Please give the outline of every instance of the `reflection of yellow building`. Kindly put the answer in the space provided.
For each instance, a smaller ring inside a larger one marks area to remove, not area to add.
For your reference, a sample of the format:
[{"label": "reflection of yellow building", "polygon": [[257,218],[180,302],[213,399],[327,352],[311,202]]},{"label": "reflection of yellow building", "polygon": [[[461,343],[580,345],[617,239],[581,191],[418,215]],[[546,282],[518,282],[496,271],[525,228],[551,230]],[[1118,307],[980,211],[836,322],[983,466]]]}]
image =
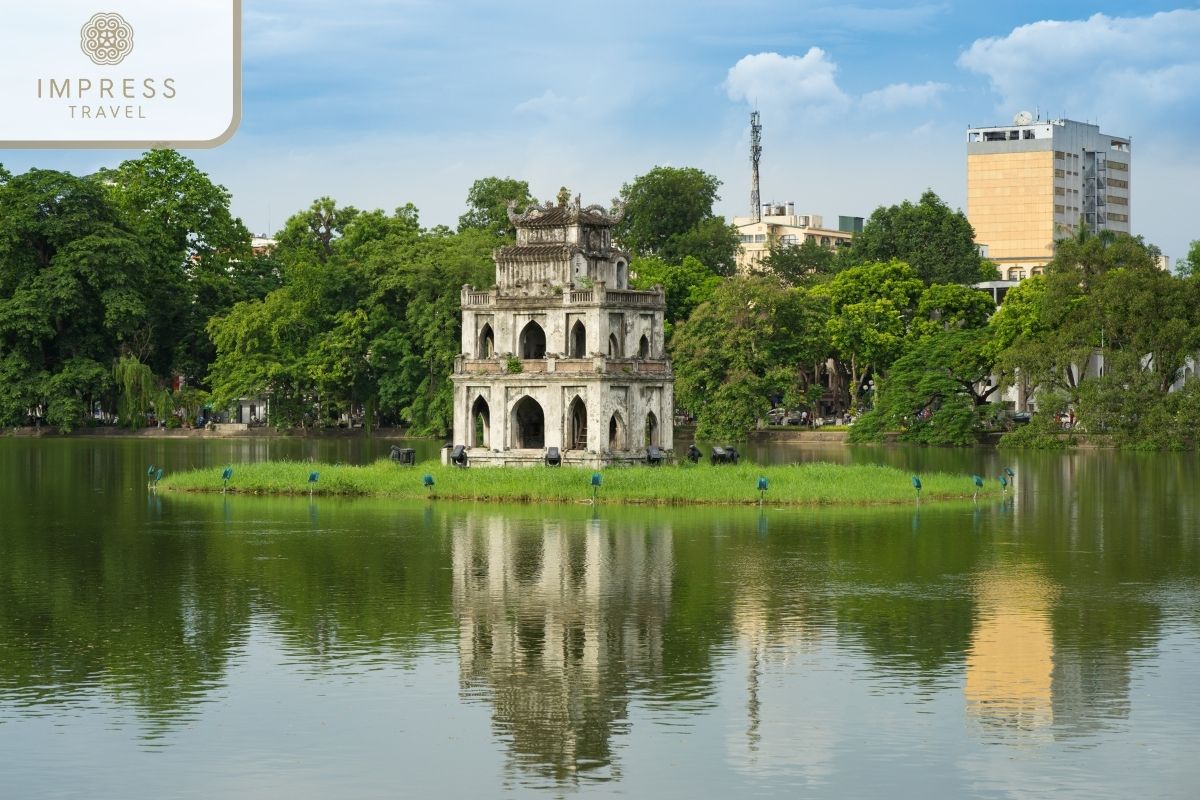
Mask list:
[{"label": "reflection of yellow building", "polygon": [[573,780],[578,773],[612,768],[611,736],[623,723],[631,678],[661,672],[663,625],[670,607],[672,558],[670,526],[611,528],[603,521],[526,520],[499,515],[465,518],[453,535],[453,592],[459,624],[460,680],[465,693],[485,692],[494,709],[493,721],[498,734],[509,741],[512,757],[520,765],[557,782]]},{"label": "reflection of yellow building", "polygon": [[1015,568],[998,567],[980,576],[975,587],[979,613],[967,659],[965,692],[968,712],[984,723],[1030,731],[1048,726],[1053,720],[1052,703],[1053,641],[1049,613],[1054,596],[1052,585],[1034,571]]}]

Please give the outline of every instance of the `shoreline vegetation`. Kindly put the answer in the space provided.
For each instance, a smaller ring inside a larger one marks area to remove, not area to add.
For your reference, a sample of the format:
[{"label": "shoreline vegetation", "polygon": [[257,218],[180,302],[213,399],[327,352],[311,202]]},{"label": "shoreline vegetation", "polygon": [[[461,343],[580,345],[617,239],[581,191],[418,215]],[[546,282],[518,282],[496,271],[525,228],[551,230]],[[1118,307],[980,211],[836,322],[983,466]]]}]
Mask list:
[{"label": "shoreline vegetation", "polygon": [[[743,464],[734,466],[684,465],[653,467],[614,467],[600,470],[601,484],[596,493],[597,503],[639,505],[754,505],[760,503],[759,478],[767,478],[768,487],[761,497],[764,506],[876,506],[912,503],[917,499],[909,472],[886,466],[808,463],[785,466]],[[225,492],[264,495],[306,495],[375,497],[399,499],[435,499],[519,503],[591,503],[593,491],[591,470],[568,467],[473,468],[461,469],[433,463],[407,467],[382,460],[363,466],[287,461],[273,461],[234,465]],[[970,500],[976,489],[971,476],[940,473],[921,474],[921,501]],[[221,493],[225,467],[209,467],[166,475],[158,486],[167,491]],[[996,478],[989,478],[978,494],[983,499],[998,497],[1002,493]],[[425,486],[426,475],[433,478],[433,487]],[[319,476],[314,484],[309,481],[311,472]]]}]

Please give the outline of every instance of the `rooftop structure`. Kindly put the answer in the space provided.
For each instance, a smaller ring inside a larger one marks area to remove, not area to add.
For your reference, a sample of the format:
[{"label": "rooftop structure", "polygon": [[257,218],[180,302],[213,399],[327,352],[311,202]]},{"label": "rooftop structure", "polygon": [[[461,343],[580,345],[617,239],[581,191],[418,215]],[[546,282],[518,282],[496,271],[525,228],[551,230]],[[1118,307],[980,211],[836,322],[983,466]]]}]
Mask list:
[{"label": "rooftop structure", "polygon": [[854,233],[862,231],[863,221],[861,217],[839,217],[838,229],[824,227],[822,216],[811,214],[795,214],[795,203],[762,205],[759,217],[733,217],[733,225],[738,229],[741,245],[737,258],[738,273],[745,274],[760,270],[762,262],[772,247],[800,246],[807,239],[814,239],[818,244],[831,249],[849,245]]}]

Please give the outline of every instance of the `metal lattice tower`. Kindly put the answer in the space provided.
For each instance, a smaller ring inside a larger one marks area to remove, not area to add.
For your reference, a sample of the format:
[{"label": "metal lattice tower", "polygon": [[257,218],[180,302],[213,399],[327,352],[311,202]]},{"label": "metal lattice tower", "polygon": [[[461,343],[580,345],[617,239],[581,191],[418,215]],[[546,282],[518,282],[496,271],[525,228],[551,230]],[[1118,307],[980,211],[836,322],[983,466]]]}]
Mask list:
[{"label": "metal lattice tower", "polygon": [[759,112],[756,110],[751,113],[751,154],[752,174],[751,197],[751,215],[755,221],[761,221],[761,202],[759,172],[759,164],[762,151],[761,141],[762,129]]}]

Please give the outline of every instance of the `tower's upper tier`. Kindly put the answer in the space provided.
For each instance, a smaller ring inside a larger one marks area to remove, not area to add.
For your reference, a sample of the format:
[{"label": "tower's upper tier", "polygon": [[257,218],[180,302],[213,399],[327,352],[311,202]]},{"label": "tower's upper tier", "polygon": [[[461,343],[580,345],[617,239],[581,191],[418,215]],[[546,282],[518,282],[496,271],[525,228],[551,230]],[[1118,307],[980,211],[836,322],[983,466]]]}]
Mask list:
[{"label": "tower's upper tier", "polygon": [[611,211],[599,205],[582,206],[578,195],[573,201],[533,206],[518,214],[513,203],[509,203],[508,216],[516,228],[517,244],[497,249],[493,254],[496,264],[496,284],[501,291],[517,291],[523,294],[549,293],[566,286],[582,286],[602,280],[611,288],[627,289],[629,253],[614,247],[611,230],[623,217],[624,205],[615,199]]}]

